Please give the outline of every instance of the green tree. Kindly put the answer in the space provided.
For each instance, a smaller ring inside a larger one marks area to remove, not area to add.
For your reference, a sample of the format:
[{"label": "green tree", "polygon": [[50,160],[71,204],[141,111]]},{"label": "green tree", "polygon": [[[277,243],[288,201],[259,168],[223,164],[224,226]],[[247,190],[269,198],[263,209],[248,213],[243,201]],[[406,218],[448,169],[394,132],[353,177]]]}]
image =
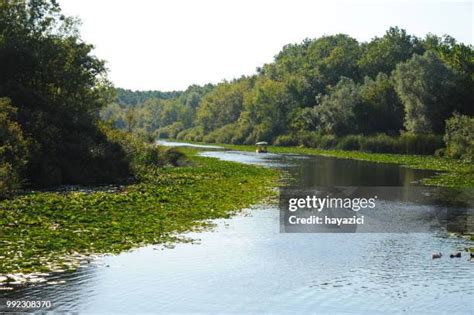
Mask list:
[{"label": "green tree", "polygon": [[23,133],[21,127],[15,120],[17,109],[11,105],[10,100],[6,98],[0,98],[0,183],[0,199],[9,196],[14,190],[20,186],[21,182],[21,176],[28,161],[29,149],[29,144]]},{"label": "green tree", "polygon": [[256,82],[254,89],[246,97],[244,106],[246,114],[240,121],[248,130],[248,136],[246,140],[247,143],[258,141],[269,141],[278,135],[284,133],[288,128],[288,122],[289,115],[292,109],[292,104],[285,86],[283,83],[268,79],[262,78]]},{"label": "green tree", "polygon": [[351,79],[343,77],[335,87],[331,91],[330,95],[321,96],[319,103],[315,108],[315,115],[317,118],[317,127],[320,132],[338,135],[342,135],[352,133],[358,133],[358,129],[355,113],[355,108],[361,105],[361,99],[359,95],[357,84]]},{"label": "green tree", "polygon": [[404,105],[405,117],[404,125],[409,132],[418,133],[436,133],[441,134],[444,130],[444,120],[449,117],[456,108],[456,104],[453,104],[455,85],[457,78],[456,73],[440,59],[438,55],[432,51],[428,51],[423,56],[415,55],[408,61],[397,66],[394,76],[396,90]]},{"label": "green tree", "polygon": [[248,78],[242,78],[233,82],[225,82],[220,84],[211,92],[205,95],[197,112],[197,124],[204,127],[204,131],[208,132],[233,122],[237,120],[243,108],[244,96],[250,88],[252,83]]},{"label": "green tree", "polygon": [[339,80],[342,76],[358,80],[360,76],[357,63],[360,57],[360,48],[359,43],[355,39],[343,34],[338,34],[331,36],[324,36],[320,38],[312,40],[306,39],[300,44],[293,44],[285,46],[281,52],[275,58],[275,62],[271,64],[266,65],[261,69],[261,73],[273,80],[285,83],[288,92],[296,104],[302,107],[308,107],[313,106],[317,95],[322,94],[326,94],[330,87],[336,85]]},{"label": "green tree", "polygon": [[378,133],[388,133],[394,135],[399,133],[403,128],[403,119],[404,115],[402,103],[395,90],[393,80],[387,75],[383,73],[379,73],[375,80],[368,77],[364,78],[364,83],[360,86],[359,91],[361,101],[360,106],[355,108],[355,112],[357,124],[361,132],[365,134]]},{"label": "green tree", "polygon": [[420,43],[418,38],[407,34],[405,30],[397,27],[391,27],[382,38],[377,37],[368,43],[363,45],[361,57],[358,62],[361,72],[364,76],[374,77],[380,72],[384,73],[389,75],[395,68],[397,64],[411,58],[415,54],[423,54],[424,49]]},{"label": "green tree", "polygon": [[[75,20],[62,15],[58,3],[52,0],[16,0],[0,2],[0,81],[0,96],[9,97],[18,109],[17,119],[26,137],[31,138],[34,150],[28,163],[25,175],[29,182],[45,185],[54,185],[64,183],[100,182],[130,175],[119,157],[119,150],[108,143],[106,135],[99,129],[97,113],[102,106],[111,101],[110,85],[106,78],[105,63],[92,55],[92,46],[86,43],[80,38]],[[109,154],[114,156],[113,160],[109,159]]]},{"label": "green tree", "polygon": [[444,138],[443,138],[446,144],[446,153],[449,157],[462,159],[467,162],[474,162],[474,117],[470,117],[465,115],[461,115],[456,113],[446,121],[446,130]]}]

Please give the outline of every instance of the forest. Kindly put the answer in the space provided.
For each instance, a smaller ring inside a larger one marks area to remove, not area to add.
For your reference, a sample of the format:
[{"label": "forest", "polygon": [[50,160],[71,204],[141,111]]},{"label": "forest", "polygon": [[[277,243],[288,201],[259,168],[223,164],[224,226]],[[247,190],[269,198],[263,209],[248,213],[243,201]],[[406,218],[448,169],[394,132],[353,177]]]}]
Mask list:
[{"label": "forest", "polygon": [[[390,27],[382,37],[376,37],[368,42],[359,42],[348,35],[339,34],[304,40],[300,43],[287,45],[274,57],[274,61],[257,69],[257,74],[222,82],[216,85],[191,86],[185,91],[165,94],[117,89],[118,99],[101,110],[101,117],[116,126],[150,138],[171,138],[189,141],[248,144],[263,140],[278,145],[299,145],[324,149],[359,150],[370,152],[421,154],[433,154],[473,161],[474,147],[474,47],[456,41],[453,37],[429,34],[421,39],[398,27]],[[128,99],[143,100],[138,102],[123,101]]]}]

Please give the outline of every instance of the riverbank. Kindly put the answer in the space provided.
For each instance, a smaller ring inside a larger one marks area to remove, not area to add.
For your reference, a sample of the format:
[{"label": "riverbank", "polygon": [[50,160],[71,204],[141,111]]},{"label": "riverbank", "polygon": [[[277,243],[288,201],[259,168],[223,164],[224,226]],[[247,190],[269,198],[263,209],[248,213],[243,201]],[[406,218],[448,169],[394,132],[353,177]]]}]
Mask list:
[{"label": "riverbank", "polygon": [[[299,147],[269,146],[269,152],[276,153],[316,155],[326,156],[338,158],[360,160],[378,163],[388,163],[401,165],[409,168],[431,170],[440,172],[435,176],[421,180],[423,184],[433,186],[460,188],[474,188],[474,164],[470,163],[466,163],[456,160],[431,156],[419,155],[393,154],[381,153],[372,153],[357,151],[327,150],[311,148]],[[212,145],[217,145],[227,149],[254,152],[256,147],[252,145],[238,145],[217,143]],[[198,144],[202,143],[194,142]]]},{"label": "riverbank", "polygon": [[108,253],[118,253],[148,244],[163,244],[187,240],[179,236],[183,233],[209,228],[211,219],[231,217],[237,211],[275,195],[275,183],[279,177],[277,170],[196,156],[197,149],[182,149],[189,157],[189,166],[175,167],[150,168],[139,183],[123,187],[117,191],[73,192],[36,192],[0,202],[0,223],[3,227],[0,250],[0,278],[3,282],[7,281],[5,274],[60,271],[76,269],[82,261],[93,255]]}]

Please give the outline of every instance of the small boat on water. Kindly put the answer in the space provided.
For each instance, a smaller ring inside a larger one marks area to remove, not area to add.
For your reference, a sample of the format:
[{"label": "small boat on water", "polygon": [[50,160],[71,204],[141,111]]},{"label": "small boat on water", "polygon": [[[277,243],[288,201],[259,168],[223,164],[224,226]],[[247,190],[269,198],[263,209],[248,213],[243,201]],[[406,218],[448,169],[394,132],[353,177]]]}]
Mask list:
[{"label": "small boat on water", "polygon": [[267,147],[268,143],[264,141],[260,141],[262,142],[257,142],[256,144],[257,148],[256,149],[256,153],[267,153],[268,151],[267,152]]}]

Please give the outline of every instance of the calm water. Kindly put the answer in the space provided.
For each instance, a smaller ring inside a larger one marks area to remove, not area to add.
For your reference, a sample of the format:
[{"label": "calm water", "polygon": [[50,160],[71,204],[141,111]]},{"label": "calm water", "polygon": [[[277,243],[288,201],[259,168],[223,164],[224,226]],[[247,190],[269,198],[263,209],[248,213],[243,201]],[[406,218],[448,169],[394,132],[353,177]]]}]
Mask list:
[{"label": "calm water", "polygon": [[[61,285],[38,285],[0,294],[12,298],[52,300],[55,310],[87,312],[130,313],[207,313],[211,312],[228,313],[374,313],[448,313],[472,314],[474,307],[474,263],[467,261],[466,253],[461,259],[444,258],[431,260],[431,251],[447,253],[473,244],[461,239],[446,238],[440,229],[422,233],[286,234],[279,232],[279,210],[274,206],[256,206],[231,219],[217,220],[214,231],[188,235],[199,240],[197,244],[179,244],[173,249],[150,246],[114,256],[108,256],[73,273],[56,277],[67,281]],[[419,179],[433,173],[413,170],[391,165],[328,158],[270,154],[264,155],[230,151],[206,151],[203,155],[245,163],[258,164],[286,169],[297,179],[291,185],[302,187],[339,185],[352,186],[415,186]]]}]

